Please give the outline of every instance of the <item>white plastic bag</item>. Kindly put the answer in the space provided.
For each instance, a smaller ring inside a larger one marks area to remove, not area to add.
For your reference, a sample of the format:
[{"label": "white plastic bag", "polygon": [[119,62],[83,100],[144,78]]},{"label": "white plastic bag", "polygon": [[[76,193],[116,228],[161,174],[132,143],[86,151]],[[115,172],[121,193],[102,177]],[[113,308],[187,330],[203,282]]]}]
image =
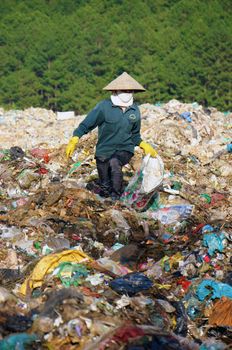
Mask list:
[{"label": "white plastic bag", "polygon": [[156,158],[152,158],[149,154],[143,160],[141,166],[131,180],[121,196],[121,200],[127,205],[133,206],[136,210],[144,210],[154,194],[156,189],[160,186],[163,180],[164,172],[164,165],[162,160],[158,155]]},{"label": "white plastic bag", "polygon": [[162,160],[158,155],[156,158],[152,158],[149,154],[143,160],[142,167],[142,171],[143,175],[142,184],[140,192],[148,194],[148,193],[152,192],[162,183],[164,174],[164,165]]}]

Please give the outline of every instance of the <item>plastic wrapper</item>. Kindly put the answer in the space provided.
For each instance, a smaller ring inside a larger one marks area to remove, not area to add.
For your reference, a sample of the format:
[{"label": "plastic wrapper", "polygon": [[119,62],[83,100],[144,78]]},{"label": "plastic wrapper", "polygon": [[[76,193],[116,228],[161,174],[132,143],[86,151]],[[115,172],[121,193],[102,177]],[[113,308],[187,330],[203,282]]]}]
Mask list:
[{"label": "plastic wrapper", "polygon": [[166,206],[163,208],[161,208],[155,211],[148,211],[144,214],[149,218],[156,219],[160,221],[162,224],[167,225],[177,223],[181,221],[185,220],[191,216],[193,211],[194,207],[193,205],[183,204],[181,205]]},{"label": "plastic wrapper", "polygon": [[130,227],[120,211],[113,209],[112,208],[109,212],[109,213],[111,216],[113,221],[114,221],[118,228],[120,228],[126,231],[130,230]]},{"label": "plastic wrapper", "polygon": [[128,268],[108,258],[101,258],[97,260],[97,264],[101,267],[102,267],[107,270],[118,276],[122,276],[127,274],[132,271]]}]

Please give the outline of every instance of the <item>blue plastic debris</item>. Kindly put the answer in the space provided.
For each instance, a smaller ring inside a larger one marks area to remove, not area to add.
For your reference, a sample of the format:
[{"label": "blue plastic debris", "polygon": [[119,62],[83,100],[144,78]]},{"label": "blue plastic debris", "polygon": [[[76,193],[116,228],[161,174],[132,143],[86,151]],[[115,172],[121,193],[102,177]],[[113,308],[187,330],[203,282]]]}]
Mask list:
[{"label": "blue plastic debris", "polygon": [[232,153],[232,143],[228,144],[227,145],[227,151],[228,153]]},{"label": "blue plastic debris", "polygon": [[187,294],[185,298],[186,309],[187,315],[191,318],[189,319],[194,320],[200,316],[201,303],[200,302],[196,297],[190,295],[190,298]]},{"label": "blue plastic debris", "polygon": [[24,347],[30,345],[39,338],[34,334],[21,333],[17,333],[8,336],[1,340],[0,341],[0,349],[3,350],[16,350],[14,349],[20,350],[24,350],[30,348],[28,347]]},{"label": "blue plastic debris", "polygon": [[136,273],[131,273],[118,278],[117,278],[109,283],[110,287],[118,293],[121,294],[127,294],[130,296],[147,289],[151,288],[153,284],[151,280],[148,277],[141,273],[135,272]]},{"label": "blue plastic debris", "polygon": [[191,113],[192,112],[184,112],[179,115],[188,122],[192,122]]},{"label": "blue plastic debris", "polygon": [[162,235],[162,239],[164,242],[168,242],[172,240],[173,239],[173,235],[169,233],[165,232],[167,233],[165,233]]},{"label": "blue plastic debris", "polygon": [[232,299],[232,287],[227,284],[208,279],[207,280],[203,280],[199,285],[196,292],[198,299],[202,301],[208,296],[212,293],[210,297],[211,299],[220,298],[224,296]]},{"label": "blue plastic debris", "polygon": [[202,232],[203,234],[211,232],[214,232],[214,228],[210,225],[206,225],[202,227]]},{"label": "blue plastic debris", "polygon": [[224,248],[223,240],[225,239],[225,234],[222,232],[218,233],[208,233],[203,236],[203,245],[206,247],[208,247],[208,253],[211,257],[215,252],[216,251],[223,252]]},{"label": "blue plastic debris", "polygon": [[226,345],[220,342],[215,342],[215,340],[212,340],[212,341],[205,343],[205,342],[200,346],[199,350],[223,350],[227,348]]},{"label": "blue plastic debris", "polygon": [[115,251],[123,247],[124,247],[124,245],[118,242],[114,244],[111,248],[114,252]]}]

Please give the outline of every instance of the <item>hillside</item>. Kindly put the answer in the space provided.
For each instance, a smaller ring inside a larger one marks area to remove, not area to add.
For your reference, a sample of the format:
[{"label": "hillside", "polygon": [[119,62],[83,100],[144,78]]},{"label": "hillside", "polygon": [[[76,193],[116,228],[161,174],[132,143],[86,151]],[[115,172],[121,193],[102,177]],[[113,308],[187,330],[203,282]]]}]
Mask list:
[{"label": "hillside", "polygon": [[228,110],[232,107],[231,96],[231,71],[230,58],[232,54],[231,38],[232,28],[231,4],[229,0],[155,0],[83,0],[2,0],[0,5],[1,21],[1,76],[2,93],[0,97],[0,105],[9,108],[41,107],[56,110],[74,110],[78,113],[86,113],[100,99],[106,97],[101,88],[125,70],[147,88],[146,92],[138,96],[138,103],[154,103],[158,101],[166,102],[174,98],[186,102],[196,101],[201,104],[212,106],[224,111]]}]

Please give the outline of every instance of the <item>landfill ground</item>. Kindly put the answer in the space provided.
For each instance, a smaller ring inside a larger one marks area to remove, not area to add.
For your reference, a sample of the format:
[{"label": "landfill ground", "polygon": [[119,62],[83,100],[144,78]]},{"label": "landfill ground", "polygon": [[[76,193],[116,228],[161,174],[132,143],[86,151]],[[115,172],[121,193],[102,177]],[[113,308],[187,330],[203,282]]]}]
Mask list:
[{"label": "landfill ground", "polygon": [[[84,117],[61,116],[47,110],[31,108],[24,111],[0,111],[0,341],[0,350],[23,349],[74,350],[171,350],[175,349],[224,350],[232,349],[232,255],[231,251],[232,233],[232,114],[219,112],[214,108],[204,108],[196,103],[186,104],[173,100],[165,104],[145,104],[140,106],[142,118],[142,138],[156,147],[164,165],[163,181],[141,210],[133,202],[133,198],[116,201],[101,197],[97,192],[97,175],[94,152],[97,135],[96,131],[82,138],[72,158],[68,160],[65,155],[65,147],[74,129]],[[125,188],[140,168],[143,158],[142,150],[136,148],[135,155],[129,165],[124,167]]]}]

